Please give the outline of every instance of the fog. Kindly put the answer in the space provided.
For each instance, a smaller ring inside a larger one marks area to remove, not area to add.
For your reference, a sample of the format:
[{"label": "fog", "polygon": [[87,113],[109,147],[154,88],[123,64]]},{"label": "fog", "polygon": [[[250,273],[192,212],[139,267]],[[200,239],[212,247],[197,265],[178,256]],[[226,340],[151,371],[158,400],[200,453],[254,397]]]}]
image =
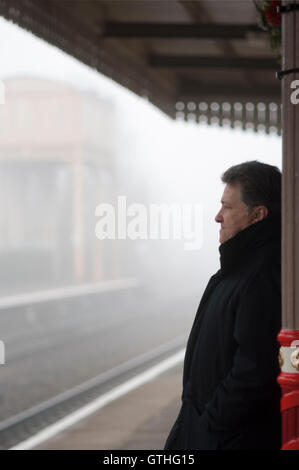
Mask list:
[{"label": "fog", "polygon": [[[281,167],[281,139],[277,136],[172,120],[144,99],[140,98],[27,32],[0,19],[1,80],[4,85],[5,101],[0,106],[0,202],[1,214],[0,247],[1,253],[0,274],[1,336],[6,346],[6,362],[2,376],[4,403],[1,414],[3,419],[73,386],[120,361],[125,360],[188,332],[192,323],[202,293],[210,277],[219,267],[219,230],[214,218],[219,209],[223,186],[219,177],[229,166],[249,160],[258,160]],[[183,237],[181,220],[174,221],[166,209],[164,222],[169,223],[169,236],[151,238],[149,227],[152,222],[157,227],[150,214],[150,205],[175,205],[178,212],[188,205],[192,213],[188,237]],[[104,228],[110,237],[100,239],[96,232],[97,223],[107,212],[108,204],[114,211],[116,223],[121,216],[125,229],[122,238],[118,236],[118,222],[114,233],[112,226]],[[45,359],[57,346],[57,338],[61,337],[61,349],[71,335],[79,335],[81,330],[81,351],[74,364],[71,348],[55,359]],[[110,316],[117,327],[122,340],[114,349],[104,333]],[[126,200],[127,213],[118,214],[118,202]],[[22,400],[17,388],[10,394],[12,383],[22,383]],[[36,375],[28,376],[33,353]],[[186,242],[194,242],[197,236],[197,249],[186,249]],[[94,346],[88,339],[91,332],[96,336]]]},{"label": "fog", "polygon": [[[13,284],[16,279],[14,269],[18,269],[18,289],[31,278],[33,288],[41,281],[56,283],[89,282],[101,279],[138,275],[142,277],[142,272],[152,276],[151,281],[165,292],[172,286],[176,292],[199,292],[209,276],[218,267],[218,229],[213,217],[217,212],[222,190],[220,175],[230,165],[253,159],[281,165],[281,139],[275,135],[267,136],[263,134],[173,121],[147,102],[41,40],[2,19],[0,23],[1,77],[6,87],[6,101],[1,110],[1,160],[3,166],[2,205],[2,253],[11,251],[12,267],[2,264],[2,289],[14,290]],[[94,233],[95,226],[94,209],[100,203],[116,204],[118,196],[127,196],[128,204],[139,203],[147,207],[151,204],[201,204],[203,209],[202,242],[201,249],[186,251],[182,240],[120,240],[98,241]],[[40,265],[34,277],[34,263],[29,267],[22,249],[41,250],[43,242],[53,254],[40,254]],[[107,255],[105,273],[99,268],[91,268],[97,249]],[[53,261],[57,250],[63,252],[64,261]],[[118,249],[123,262],[109,259]],[[7,206],[9,200],[12,206],[10,211]]]}]

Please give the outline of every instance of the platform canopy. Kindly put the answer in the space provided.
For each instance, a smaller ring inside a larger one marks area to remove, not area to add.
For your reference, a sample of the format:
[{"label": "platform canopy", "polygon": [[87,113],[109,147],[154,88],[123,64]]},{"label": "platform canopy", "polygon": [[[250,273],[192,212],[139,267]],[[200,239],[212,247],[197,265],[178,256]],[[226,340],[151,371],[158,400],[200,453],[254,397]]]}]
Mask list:
[{"label": "platform canopy", "polygon": [[263,129],[267,132],[280,132],[280,110],[281,106],[280,83],[275,77],[275,71],[281,69],[270,47],[268,35],[257,24],[257,14],[252,0],[203,0],[197,1],[171,0],[0,0],[0,14],[101,72],[141,96],[145,96],[154,104],[170,116],[235,127]]}]

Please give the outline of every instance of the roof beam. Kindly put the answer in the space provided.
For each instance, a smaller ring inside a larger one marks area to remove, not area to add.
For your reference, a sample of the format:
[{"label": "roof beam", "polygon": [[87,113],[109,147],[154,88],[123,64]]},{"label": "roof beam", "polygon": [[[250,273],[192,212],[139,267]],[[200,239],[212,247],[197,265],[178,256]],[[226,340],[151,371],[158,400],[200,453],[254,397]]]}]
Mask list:
[{"label": "roof beam", "polygon": [[[189,15],[191,22],[196,23],[214,23],[214,14],[213,9],[207,6],[210,2],[203,4],[202,0],[195,0],[189,1],[183,0],[179,0],[180,4]],[[235,45],[232,41],[227,40],[223,41],[215,41],[215,46],[218,48],[221,55],[232,57],[238,55]],[[256,80],[252,73],[249,69],[244,69],[243,74],[245,80],[249,83],[254,83]]]},{"label": "roof beam", "polygon": [[206,39],[246,39],[248,32],[256,32],[264,34],[256,24],[248,24],[244,25],[234,24],[184,24],[162,23],[138,23],[108,22],[104,24],[103,37],[108,38],[174,38],[185,39],[189,38]]},{"label": "roof beam", "polygon": [[181,68],[186,67],[226,68],[228,69],[232,68],[241,69],[265,69],[274,70],[279,67],[275,59],[267,57],[218,57],[196,56],[150,55],[149,58],[149,65],[153,67]]},{"label": "roof beam", "polygon": [[179,0],[178,2],[189,16],[191,21],[195,23],[210,22],[212,18],[211,19],[211,14],[208,12],[206,7],[202,4],[201,0],[195,0],[189,1],[183,0]]},{"label": "roof beam", "polygon": [[237,98],[242,100],[249,98],[254,101],[272,100],[276,100],[280,99],[280,84],[268,86],[269,85],[254,85],[254,87],[247,85],[241,86],[233,83],[227,84],[215,83],[215,84],[199,82],[192,80],[185,80],[181,82],[178,95],[183,99],[190,98],[191,101],[199,100],[204,101],[211,99],[227,99],[232,98],[236,101]]}]

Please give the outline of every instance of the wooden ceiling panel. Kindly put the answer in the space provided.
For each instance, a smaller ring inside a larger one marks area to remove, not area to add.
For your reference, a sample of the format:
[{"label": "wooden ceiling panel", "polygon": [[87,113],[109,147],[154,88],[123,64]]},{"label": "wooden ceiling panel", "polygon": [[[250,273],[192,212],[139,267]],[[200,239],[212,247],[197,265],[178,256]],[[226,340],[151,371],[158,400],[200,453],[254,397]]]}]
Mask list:
[{"label": "wooden ceiling panel", "polygon": [[144,96],[171,116],[175,116],[175,103],[187,94],[213,99],[213,92],[215,97],[231,100],[252,97],[262,101],[264,96],[280,102],[280,83],[274,78],[277,68],[267,35],[257,27],[255,10],[252,0],[172,0],[96,0],[0,0],[0,14],[27,29],[138,94]]},{"label": "wooden ceiling panel", "polygon": [[173,0],[114,0],[102,1],[100,0],[93,3],[98,3],[104,7],[107,14],[106,19],[107,21],[128,22],[138,22],[136,23],[148,22],[173,23],[184,22],[188,23],[189,21],[188,15],[182,6],[179,1]]},{"label": "wooden ceiling panel", "polygon": [[219,49],[217,45],[214,40],[206,39],[208,40],[186,39],[182,40],[176,39],[171,40],[152,39],[150,42],[150,49],[152,53],[163,54],[167,55],[171,54],[176,55],[210,55],[214,56],[219,54]]},{"label": "wooden ceiling panel", "polygon": [[200,0],[198,3],[212,18],[215,23],[234,23],[238,24],[247,23],[256,23],[256,11],[254,6],[252,0]]},{"label": "wooden ceiling panel", "polygon": [[188,80],[195,79],[202,83],[208,83],[215,86],[215,91],[220,82],[224,84],[236,83],[240,83],[240,86],[244,85],[247,82],[242,71],[236,70],[232,74],[230,70],[215,68],[212,74],[210,70],[206,68],[196,69],[190,68],[190,69],[178,72],[178,76],[180,80]]}]

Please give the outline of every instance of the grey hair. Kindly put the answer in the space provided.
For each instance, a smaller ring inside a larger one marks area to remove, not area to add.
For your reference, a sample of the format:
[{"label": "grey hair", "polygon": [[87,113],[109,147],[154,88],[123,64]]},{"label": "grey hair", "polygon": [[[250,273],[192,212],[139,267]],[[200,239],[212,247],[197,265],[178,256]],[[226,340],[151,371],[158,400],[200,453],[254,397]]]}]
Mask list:
[{"label": "grey hair", "polygon": [[255,206],[263,205],[267,207],[270,214],[281,214],[281,171],[275,166],[267,164],[254,160],[255,161],[250,161],[230,167],[222,174],[221,178],[222,182],[233,186],[239,183],[241,188],[240,198],[247,207],[247,215]]}]

